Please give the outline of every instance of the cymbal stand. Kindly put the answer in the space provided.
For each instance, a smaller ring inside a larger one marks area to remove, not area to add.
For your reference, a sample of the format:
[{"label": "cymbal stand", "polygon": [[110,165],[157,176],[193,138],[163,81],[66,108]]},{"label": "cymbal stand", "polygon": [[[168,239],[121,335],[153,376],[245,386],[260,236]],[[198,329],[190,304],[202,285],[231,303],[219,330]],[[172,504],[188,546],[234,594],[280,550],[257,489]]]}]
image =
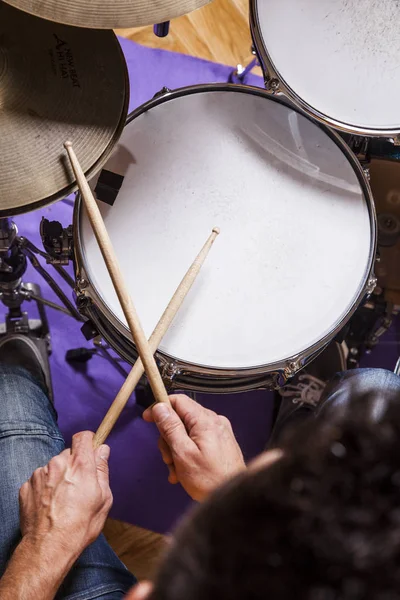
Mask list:
[{"label": "cymbal stand", "polygon": [[[73,291],[75,287],[75,281],[64,268],[72,258],[72,227],[64,228],[56,221],[50,222],[45,219],[42,220],[40,231],[45,249],[51,252],[47,252],[38,248],[24,236],[19,236],[16,224],[9,218],[0,218],[0,302],[8,309],[4,323],[0,323],[0,338],[15,333],[29,336],[35,343],[44,359],[49,374],[48,356],[51,352],[51,342],[49,325],[45,308],[46,306],[64,313],[85,325],[89,325],[68,297],[40,261],[38,257],[45,259],[47,264],[51,265]],[[109,353],[109,346],[98,337],[93,340],[94,346],[93,351],[86,348],[68,351],[66,358],[68,362],[84,362],[97,353],[109,362],[126,378],[127,373],[115,358]],[[27,268],[28,261],[46,282],[60,300],[61,305],[42,297],[40,286],[36,284],[23,282],[23,278]],[[22,304],[27,301],[36,302],[39,319],[29,319],[27,312],[22,310]]]},{"label": "cymbal stand", "polygon": [[237,64],[236,68],[230,73],[229,79],[229,83],[240,84],[245,84],[247,76],[252,71],[255,66],[261,66],[256,55],[255,49],[252,45],[251,52],[254,57],[248,64],[244,66],[241,64]]},{"label": "cymbal stand", "polygon": [[[84,319],[48,272],[43,268],[38,259],[37,255],[50,259],[48,255],[34,246],[31,242],[24,237],[18,235],[16,224],[9,218],[1,218],[0,223],[0,300],[8,310],[4,324],[0,324],[0,335],[15,333],[30,334],[45,340],[50,352],[50,335],[45,305],[65,313],[80,321],[84,321]],[[63,307],[42,297],[39,284],[25,283],[23,277],[26,271],[28,260],[49,285],[60,299]],[[27,312],[22,310],[23,301],[33,301],[37,304],[39,319],[33,320],[28,319]],[[58,273],[73,287],[73,280],[60,265],[54,265]]]}]

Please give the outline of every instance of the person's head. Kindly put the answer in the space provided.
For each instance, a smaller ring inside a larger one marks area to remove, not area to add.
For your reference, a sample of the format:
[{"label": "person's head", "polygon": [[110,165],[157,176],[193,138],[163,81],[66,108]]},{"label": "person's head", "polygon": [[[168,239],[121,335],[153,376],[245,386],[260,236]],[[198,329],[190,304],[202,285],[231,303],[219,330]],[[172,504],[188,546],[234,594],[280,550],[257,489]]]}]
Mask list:
[{"label": "person's head", "polygon": [[160,569],[153,588],[138,590],[137,599],[162,600],[286,600],[290,599],[325,600],[394,600],[400,597],[400,406],[394,401],[377,421],[371,418],[370,404],[374,399],[366,398],[338,421],[329,412],[321,421],[312,419],[301,426],[286,439],[282,457],[267,466],[261,464],[236,478],[215,492],[206,503],[196,508],[179,529]]}]

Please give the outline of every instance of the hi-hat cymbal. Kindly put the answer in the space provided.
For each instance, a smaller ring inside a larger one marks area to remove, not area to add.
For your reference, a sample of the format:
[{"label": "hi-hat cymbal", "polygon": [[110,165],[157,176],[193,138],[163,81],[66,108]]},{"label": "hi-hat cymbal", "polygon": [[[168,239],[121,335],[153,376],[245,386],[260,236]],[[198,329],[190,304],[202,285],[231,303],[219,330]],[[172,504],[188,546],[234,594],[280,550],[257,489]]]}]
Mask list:
[{"label": "hi-hat cymbal", "polygon": [[121,133],[124,126],[127,112],[129,92],[126,64],[117,39],[111,31],[90,30],[51,23],[20,11],[0,1],[0,217],[9,216],[28,211],[68,195],[76,186],[63,146],[65,140],[71,140],[84,170],[89,176],[99,168]]},{"label": "hi-hat cymbal", "polygon": [[210,2],[212,0],[5,0],[8,4],[34,15],[56,22],[80,27],[113,29],[127,27],[135,27],[159,23],[170,20],[199,8]]}]

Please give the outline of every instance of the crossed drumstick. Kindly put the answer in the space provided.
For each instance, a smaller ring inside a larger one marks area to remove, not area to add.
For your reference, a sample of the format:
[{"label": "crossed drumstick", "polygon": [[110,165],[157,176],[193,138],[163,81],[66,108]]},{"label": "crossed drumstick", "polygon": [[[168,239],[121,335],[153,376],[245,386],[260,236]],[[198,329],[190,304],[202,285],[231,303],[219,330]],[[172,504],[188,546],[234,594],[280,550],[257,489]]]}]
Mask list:
[{"label": "crossed drumstick", "polygon": [[94,233],[137,349],[139,356],[94,436],[94,446],[99,447],[107,438],[143,374],[145,372],[148,379],[156,401],[170,403],[162,378],[153,356],[195,280],[219,232],[219,228],[214,227],[211,234],[182,280],[156,326],[148,341],[146,337],[123,277],[116,255],[99,209],[70,141],[64,144],[69,157],[76,180]]}]

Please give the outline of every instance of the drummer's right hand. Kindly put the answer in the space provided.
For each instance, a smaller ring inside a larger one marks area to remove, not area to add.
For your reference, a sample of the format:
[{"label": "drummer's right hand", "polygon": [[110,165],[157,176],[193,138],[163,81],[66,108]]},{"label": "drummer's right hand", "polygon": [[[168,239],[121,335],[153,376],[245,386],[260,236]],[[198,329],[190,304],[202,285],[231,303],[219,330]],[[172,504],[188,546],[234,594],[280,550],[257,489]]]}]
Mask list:
[{"label": "drummer's right hand", "polygon": [[170,399],[172,407],[162,403],[155,404],[143,413],[143,417],[146,421],[156,423],[160,433],[159,446],[163,460],[168,466],[170,472],[169,477],[170,483],[180,483],[191,497],[198,501],[204,500],[207,495],[226,480],[245,468],[243,455],[233,433],[231,425],[227,418],[203,407],[185,395],[171,395]]}]

